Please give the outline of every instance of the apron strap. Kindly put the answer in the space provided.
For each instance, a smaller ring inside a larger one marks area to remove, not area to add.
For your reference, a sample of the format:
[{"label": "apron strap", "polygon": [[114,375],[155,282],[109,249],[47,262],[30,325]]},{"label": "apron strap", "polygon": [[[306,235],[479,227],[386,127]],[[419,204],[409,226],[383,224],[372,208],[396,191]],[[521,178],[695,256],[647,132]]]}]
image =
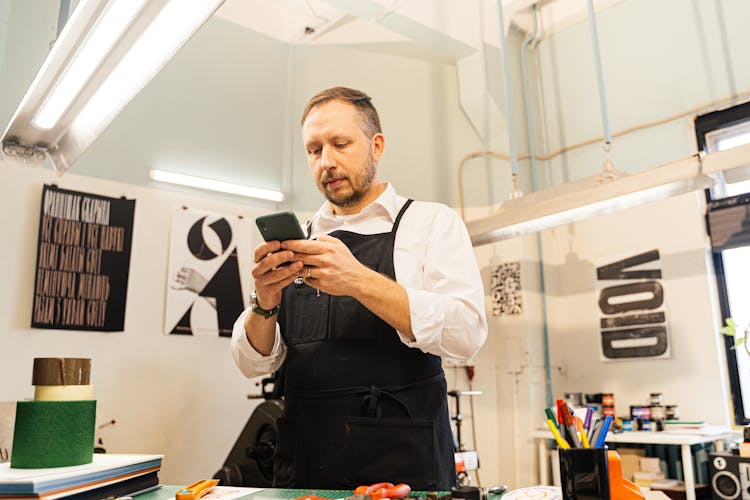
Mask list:
[{"label": "apron strap", "polygon": [[400,398],[395,394],[401,391],[435,383],[444,379],[444,373],[441,372],[429,378],[406,384],[380,387],[374,386],[355,386],[338,388],[315,390],[296,390],[287,384],[287,390],[293,393],[295,398],[304,399],[315,399],[334,398],[355,395],[363,395],[361,403],[366,410],[367,417],[381,418],[382,414],[381,402],[384,396],[392,400],[398,404],[411,419],[412,415],[408,405]]},{"label": "apron strap", "polygon": [[410,410],[407,404],[400,398],[391,392],[371,385],[370,393],[364,396],[361,401],[362,406],[366,409],[366,416],[370,418],[382,418],[382,411],[381,400],[382,396],[386,396],[398,404],[407,415],[409,419],[413,418]]},{"label": "apron strap", "polygon": [[402,207],[399,212],[394,222],[391,232],[395,235],[396,232],[400,223],[402,217],[405,212],[414,200],[412,199],[408,199]]}]

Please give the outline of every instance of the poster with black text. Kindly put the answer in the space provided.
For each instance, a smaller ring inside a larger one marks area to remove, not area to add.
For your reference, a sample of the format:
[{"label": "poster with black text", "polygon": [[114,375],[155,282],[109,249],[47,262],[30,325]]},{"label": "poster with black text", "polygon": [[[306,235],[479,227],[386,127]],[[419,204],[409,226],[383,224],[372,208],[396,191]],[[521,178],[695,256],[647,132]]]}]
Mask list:
[{"label": "poster with black text", "polygon": [[135,201],[61,189],[53,185],[45,185],[42,195],[31,328],[103,331],[123,331],[133,228]]},{"label": "poster with black text", "polygon": [[600,259],[596,264],[597,277],[596,288],[599,313],[599,331],[601,343],[601,361],[619,361],[649,358],[671,358],[670,332],[666,308],[664,284],[659,249],[654,249],[635,254],[629,254],[611,258]]},{"label": "poster with black text", "polygon": [[247,305],[253,261],[253,249],[251,237],[251,222],[239,216],[226,216],[178,206],[173,213],[169,257],[168,279],[164,333],[182,335],[205,335],[231,337],[234,322]]}]

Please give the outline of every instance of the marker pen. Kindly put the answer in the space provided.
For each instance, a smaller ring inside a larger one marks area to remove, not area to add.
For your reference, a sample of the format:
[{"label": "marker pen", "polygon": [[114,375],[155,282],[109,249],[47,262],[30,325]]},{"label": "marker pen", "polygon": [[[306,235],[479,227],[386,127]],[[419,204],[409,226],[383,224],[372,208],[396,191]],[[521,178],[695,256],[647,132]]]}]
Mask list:
[{"label": "marker pen", "polygon": [[605,419],[600,432],[597,439],[595,447],[600,448],[598,447],[603,447],[604,443],[605,443],[606,437],[610,427],[613,420],[612,416],[608,415]]}]

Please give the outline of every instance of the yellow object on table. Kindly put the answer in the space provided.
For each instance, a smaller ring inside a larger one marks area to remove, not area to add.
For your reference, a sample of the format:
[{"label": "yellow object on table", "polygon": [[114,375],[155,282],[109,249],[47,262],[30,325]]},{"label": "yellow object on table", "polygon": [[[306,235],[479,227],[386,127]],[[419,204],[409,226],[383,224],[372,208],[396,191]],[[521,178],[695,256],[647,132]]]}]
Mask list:
[{"label": "yellow object on table", "polygon": [[211,480],[200,480],[176,492],[175,496],[176,500],[197,500],[212,490],[220,481],[212,478]]}]

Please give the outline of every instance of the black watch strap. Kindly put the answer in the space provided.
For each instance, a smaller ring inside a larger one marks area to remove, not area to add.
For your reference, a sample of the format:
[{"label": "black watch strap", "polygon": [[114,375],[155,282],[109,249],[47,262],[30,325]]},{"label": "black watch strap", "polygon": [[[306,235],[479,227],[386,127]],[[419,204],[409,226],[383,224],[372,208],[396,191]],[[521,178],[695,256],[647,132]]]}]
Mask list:
[{"label": "black watch strap", "polygon": [[270,309],[264,309],[260,306],[258,302],[257,294],[254,290],[251,295],[251,302],[252,306],[251,311],[254,313],[264,317],[264,319],[268,319],[278,313],[280,309],[280,304]]}]

